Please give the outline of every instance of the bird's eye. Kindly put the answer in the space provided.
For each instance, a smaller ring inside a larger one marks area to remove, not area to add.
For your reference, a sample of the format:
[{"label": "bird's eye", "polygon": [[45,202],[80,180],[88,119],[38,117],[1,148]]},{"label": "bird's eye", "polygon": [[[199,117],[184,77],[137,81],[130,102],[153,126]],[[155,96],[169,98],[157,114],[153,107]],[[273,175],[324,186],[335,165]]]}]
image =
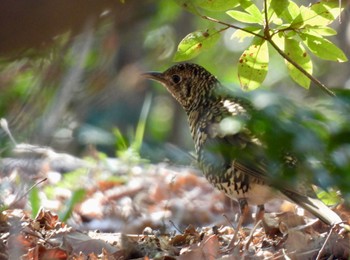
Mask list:
[{"label": "bird's eye", "polygon": [[173,76],[172,74],[172,81],[176,84],[180,82],[181,81],[181,77],[178,75],[174,74]]}]

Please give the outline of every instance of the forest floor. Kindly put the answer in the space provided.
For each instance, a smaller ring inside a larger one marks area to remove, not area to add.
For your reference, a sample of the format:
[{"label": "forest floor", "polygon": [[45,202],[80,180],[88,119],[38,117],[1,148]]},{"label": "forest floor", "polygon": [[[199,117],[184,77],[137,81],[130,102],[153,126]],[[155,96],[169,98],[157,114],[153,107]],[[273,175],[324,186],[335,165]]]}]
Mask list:
[{"label": "forest floor", "polygon": [[[129,162],[112,158],[99,158],[93,162],[86,160],[88,166],[63,174],[53,170],[52,161],[41,157],[35,166],[36,171],[28,164],[23,164],[19,168],[13,162],[4,167],[0,175],[0,201],[3,206],[0,212],[0,259],[243,259],[348,259],[350,250],[349,234],[337,227],[329,227],[291,203],[280,201],[274,201],[266,205],[266,213],[262,221],[254,225],[254,211],[241,228],[236,229],[239,210],[237,205],[212,187],[195,167],[170,165],[166,163],[152,164],[145,162]],[[333,209],[344,219],[349,219],[349,212],[342,204]]]}]

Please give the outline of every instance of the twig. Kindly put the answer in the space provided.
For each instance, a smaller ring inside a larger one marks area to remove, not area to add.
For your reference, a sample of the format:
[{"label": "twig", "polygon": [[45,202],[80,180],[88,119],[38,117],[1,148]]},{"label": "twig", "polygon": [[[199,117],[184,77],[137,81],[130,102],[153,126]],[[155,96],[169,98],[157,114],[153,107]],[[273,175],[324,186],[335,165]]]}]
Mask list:
[{"label": "twig", "polygon": [[286,253],[285,249],[282,249],[283,257],[283,259],[290,260],[291,259]]},{"label": "twig", "polygon": [[[314,255],[314,253],[319,252],[319,250],[317,247],[316,249],[312,249],[307,251],[299,252],[301,253],[297,252],[294,252],[297,259],[304,259],[305,257],[305,260],[308,256],[310,259],[310,255]],[[332,257],[331,259],[333,259]]]},{"label": "twig", "polygon": [[259,225],[261,224],[262,220],[259,220],[256,224],[251,231],[249,235],[248,240],[244,248],[245,252],[246,253],[253,238],[253,235]]},{"label": "twig", "polygon": [[223,216],[231,227],[234,229],[235,228],[233,224],[227,216],[226,214],[223,214]]},{"label": "twig", "polygon": [[265,40],[270,43],[275,50],[286,60],[294,66],[308,78],[318,87],[326,93],[331,96],[336,96],[335,93],[328,88],[322,83],[317,79],[314,77],[298,64],[282,51],[275,43],[272,39],[272,37],[269,30],[269,26],[267,14],[267,1],[265,0],[264,3],[264,10],[265,20],[264,35],[261,35],[240,27],[235,25],[224,22],[208,16],[202,15],[198,13],[199,16],[204,19],[223,25],[227,26],[228,27],[224,29],[230,28],[234,28],[235,29],[244,31],[257,37]]},{"label": "twig", "polygon": [[205,252],[203,249],[210,240],[218,236],[214,234],[215,235],[211,235],[203,242],[205,243],[201,244],[201,248],[202,248],[201,252],[203,257],[203,259],[215,259],[216,257],[217,256],[212,254],[214,253],[208,254],[208,252]]},{"label": "twig", "polygon": [[325,249],[327,242],[328,242],[333,231],[336,226],[337,225],[333,225],[328,234],[318,254],[316,258],[316,260],[322,259],[321,258],[321,257],[323,253],[323,252]]},{"label": "twig", "polygon": [[243,213],[241,213],[241,214],[238,221],[237,226],[236,226],[234,235],[232,239],[227,247],[227,249],[233,248],[235,247],[235,243],[238,237],[239,230],[240,230],[243,224],[244,218]]},{"label": "twig", "polygon": [[204,247],[209,241],[215,237],[216,237],[218,236],[214,234],[212,235],[211,235],[204,241],[202,246]]},{"label": "twig", "polygon": [[264,16],[265,22],[264,35],[266,35],[265,31],[269,31],[269,23],[267,15],[268,11],[267,10],[267,0],[264,0]]},{"label": "twig", "polygon": [[269,42],[278,53],[285,59],[294,66],[300,71],[308,78],[318,87],[326,93],[331,96],[336,96],[335,93],[328,88],[322,83],[317,79],[310,74],[303,68],[297,63],[294,61],[279,48],[271,38],[267,37],[265,39]]},{"label": "twig", "polygon": [[183,234],[183,233],[175,224],[172,220],[169,220],[169,221],[177,231],[181,234]]},{"label": "twig", "polygon": [[33,188],[46,181],[47,179],[48,178],[43,178],[45,179],[40,180],[32,185],[24,194],[10,204],[8,207],[9,208],[16,203],[22,199],[29,194],[29,193]]},{"label": "twig", "polygon": [[235,29],[244,31],[253,35],[260,38],[265,39],[265,37],[264,36],[253,32],[240,27],[235,25],[224,22],[208,16],[202,15],[199,16],[202,18],[216,23],[227,26],[227,28],[233,28]]}]

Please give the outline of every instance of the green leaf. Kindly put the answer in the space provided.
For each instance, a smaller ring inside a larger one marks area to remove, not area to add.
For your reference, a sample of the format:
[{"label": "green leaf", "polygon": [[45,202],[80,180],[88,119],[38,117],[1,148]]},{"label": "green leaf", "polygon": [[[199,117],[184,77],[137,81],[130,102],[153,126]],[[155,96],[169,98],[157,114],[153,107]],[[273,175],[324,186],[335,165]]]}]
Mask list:
[{"label": "green leaf", "polygon": [[126,139],[118,128],[115,128],[113,131],[113,133],[116,139],[116,144],[115,144],[117,152],[122,152],[127,150],[129,146],[128,143],[127,139]]},{"label": "green leaf", "polygon": [[[300,9],[300,13],[292,22],[291,26],[294,28],[299,28],[305,25],[305,22],[309,21],[308,22],[307,24],[312,26],[315,25],[317,25],[317,21],[312,19],[318,16],[312,11],[308,8],[304,6],[301,6]],[[315,23],[316,21],[316,24]]]},{"label": "green leaf", "polygon": [[204,50],[209,49],[216,44],[220,37],[220,32],[214,29],[208,29],[206,30],[196,31],[189,34],[179,43],[178,49],[173,59],[175,61],[182,61],[191,59],[197,56]]},{"label": "green leaf", "polygon": [[289,2],[289,0],[269,0],[268,3],[268,20],[270,24],[272,23],[278,25],[284,24],[283,23],[283,21],[280,16],[285,11],[288,6]]},{"label": "green leaf", "polygon": [[195,5],[196,0],[175,0],[176,3],[183,8],[188,11],[192,13],[197,14],[198,12]]},{"label": "green leaf", "polygon": [[231,10],[226,12],[229,16],[240,22],[245,23],[254,23],[263,24],[263,20],[262,17],[257,17],[252,15],[248,13],[235,10]]},{"label": "green leaf", "polygon": [[233,33],[231,37],[234,38],[238,38],[240,43],[241,42],[246,38],[249,37],[254,37],[254,35],[246,31],[254,32],[252,33],[259,34],[259,33],[262,29],[259,27],[250,26],[252,27],[248,27],[242,28],[248,31],[241,30],[237,30]]},{"label": "green leaf", "polygon": [[[291,23],[300,15],[300,10],[298,5],[292,1],[289,1],[289,3],[285,10],[285,11],[280,14],[280,18],[284,19],[286,22]],[[275,1],[278,2],[278,0]]]},{"label": "green leaf", "polygon": [[259,19],[260,20],[264,20],[263,15],[259,8],[250,0],[240,0],[240,7],[242,7],[244,11]]},{"label": "green leaf", "polygon": [[211,11],[225,11],[232,8],[236,7],[239,3],[239,0],[214,0],[216,1],[210,0],[195,0],[195,5],[203,9]]},{"label": "green leaf", "polygon": [[39,195],[39,192],[37,187],[35,187],[30,191],[29,196],[29,200],[31,207],[32,211],[31,214],[34,219],[35,217],[39,211],[41,203]]},{"label": "green leaf", "polygon": [[289,4],[289,0],[271,0],[271,4],[270,2],[268,13],[270,14],[270,18],[273,12],[274,13],[279,17],[285,11]]},{"label": "green leaf", "polygon": [[238,69],[238,75],[241,87],[244,90],[251,90],[255,89],[261,85],[267,75],[269,58],[268,50],[268,46],[266,41],[260,38],[256,38],[253,43],[248,49],[244,51],[239,60]]},{"label": "green leaf", "polygon": [[279,18],[278,18],[274,13],[270,19],[269,20],[271,21],[269,22],[277,25],[281,25],[283,24],[283,20]]},{"label": "green leaf", "polygon": [[132,144],[132,148],[138,153],[140,153],[140,151],[142,144],[144,140],[144,135],[146,127],[147,120],[149,113],[152,101],[152,95],[149,93],[150,94],[146,95],[142,108],[140,116],[136,129],[135,134],[135,138]]},{"label": "green leaf", "polygon": [[343,9],[339,5],[338,0],[332,1],[323,2],[319,2],[314,4],[310,7],[300,6],[300,15],[297,16],[292,23],[294,28],[299,28],[306,25],[313,26],[326,26],[333,22],[339,15]]},{"label": "green leaf", "polygon": [[328,60],[343,62],[347,61],[347,58],[341,49],[338,48],[338,47],[328,40],[323,38],[324,37],[317,37],[317,36],[305,33],[300,33],[300,36],[305,44],[310,50],[313,54],[323,59]]},{"label": "green leaf", "polygon": [[337,192],[335,191],[325,192],[327,191],[322,191],[317,193],[318,198],[322,200],[325,204],[329,206],[338,204],[341,200]]},{"label": "green leaf", "polygon": [[327,1],[323,1],[315,3],[311,6],[311,10],[312,10],[317,14],[322,17],[326,20],[330,21],[329,22],[328,24],[332,22],[339,16],[343,9],[340,4],[339,0],[329,0]]},{"label": "green leaf", "polygon": [[85,196],[86,193],[84,189],[79,189],[75,191],[74,191],[66,206],[65,210],[59,214],[59,219],[62,221],[66,221],[70,216],[73,210],[74,206],[82,201]]},{"label": "green leaf", "polygon": [[240,0],[175,0],[176,3],[183,8],[192,13],[197,14],[198,14],[197,7],[210,11],[225,11],[232,8],[236,7],[239,3]]},{"label": "green leaf", "polygon": [[337,30],[336,32],[333,28],[327,27],[311,27],[313,28],[308,28],[308,30],[312,32],[312,31],[322,36],[332,36],[337,34]]},{"label": "green leaf", "polygon": [[[302,44],[298,41],[294,39],[285,38],[284,50],[285,54],[289,56],[290,58],[304,69],[310,74],[312,74],[313,66],[312,67],[312,62],[310,58]],[[301,86],[307,89],[309,88],[310,84],[310,79],[307,77],[293,65],[286,60],[286,64],[287,66],[288,72],[292,79]]]},{"label": "green leaf", "polygon": [[272,39],[275,44],[282,50],[284,50],[285,46],[285,39],[286,37],[284,33],[282,32],[279,33],[274,35],[273,35]]}]

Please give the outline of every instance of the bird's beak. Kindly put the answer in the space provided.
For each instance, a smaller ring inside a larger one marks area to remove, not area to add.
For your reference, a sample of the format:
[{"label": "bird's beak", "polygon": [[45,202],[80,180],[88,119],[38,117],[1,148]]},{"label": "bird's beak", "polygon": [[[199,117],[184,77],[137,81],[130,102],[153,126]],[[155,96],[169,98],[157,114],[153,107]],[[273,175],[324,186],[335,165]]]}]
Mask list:
[{"label": "bird's beak", "polygon": [[143,73],[142,76],[144,76],[146,78],[157,81],[163,84],[166,84],[166,78],[165,80],[164,75],[163,73],[155,72],[145,72],[147,73]]}]

